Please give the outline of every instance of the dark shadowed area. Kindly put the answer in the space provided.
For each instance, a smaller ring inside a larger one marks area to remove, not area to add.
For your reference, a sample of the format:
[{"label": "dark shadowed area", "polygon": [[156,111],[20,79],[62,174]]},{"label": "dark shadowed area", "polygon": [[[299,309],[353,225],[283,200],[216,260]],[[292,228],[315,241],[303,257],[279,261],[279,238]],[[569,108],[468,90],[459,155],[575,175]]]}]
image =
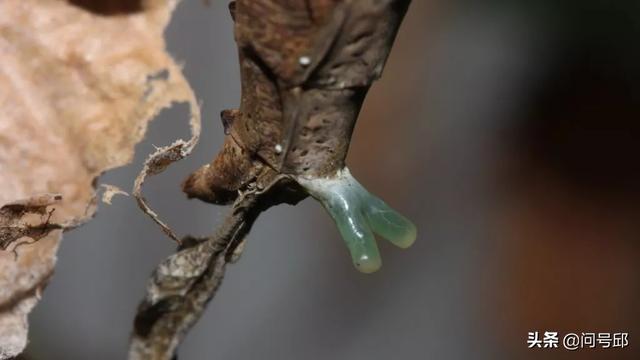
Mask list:
[{"label": "dark shadowed area", "polygon": [[69,0],[70,3],[88,10],[97,14],[108,15],[129,14],[141,11],[143,8],[143,0]]}]

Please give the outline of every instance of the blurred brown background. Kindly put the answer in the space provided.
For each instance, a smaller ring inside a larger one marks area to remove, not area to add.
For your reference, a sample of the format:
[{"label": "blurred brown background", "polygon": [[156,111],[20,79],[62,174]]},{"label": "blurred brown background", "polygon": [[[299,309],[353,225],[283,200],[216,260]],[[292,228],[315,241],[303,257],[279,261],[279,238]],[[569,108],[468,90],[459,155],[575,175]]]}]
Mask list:
[{"label": "blurred brown background", "polygon": [[[404,252],[380,242],[384,269],[370,277],[356,272],[333,224],[318,204],[309,199],[296,207],[283,206],[268,212],[256,224],[242,260],[231,268],[220,293],[182,347],[180,359],[640,359],[640,221],[640,1],[469,1],[417,0],[411,5],[382,79],[372,88],[357,127],[347,163],[363,184],[419,224],[419,237],[414,247]],[[152,267],[172,250],[172,244],[138,209],[131,198],[115,198],[113,206],[103,206],[94,222],[65,236],[56,275],[31,318],[32,336],[27,355],[34,359],[124,359],[133,315]],[[225,209],[185,200],[178,188],[183,176],[211,159],[224,138],[218,112],[238,105],[239,96],[238,64],[225,2],[208,5],[191,0],[181,3],[167,32],[170,51],[185,64],[185,71],[204,106],[204,139],[193,155],[150,183],[145,194],[152,204],[180,233],[206,234],[218,223]],[[528,331],[591,332],[628,332],[630,345],[625,349],[567,351],[562,349],[528,350],[526,342]],[[105,175],[102,181],[129,189],[147,153],[179,136],[187,136],[186,108],[178,107],[163,113],[153,124],[132,165]],[[125,11],[105,7],[105,13]]]}]

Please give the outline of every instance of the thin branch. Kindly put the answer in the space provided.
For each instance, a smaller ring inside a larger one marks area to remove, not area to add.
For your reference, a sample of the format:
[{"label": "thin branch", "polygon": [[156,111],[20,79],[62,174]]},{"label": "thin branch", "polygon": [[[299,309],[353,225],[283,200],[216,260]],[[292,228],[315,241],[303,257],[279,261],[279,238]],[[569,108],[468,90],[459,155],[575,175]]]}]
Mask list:
[{"label": "thin branch", "polygon": [[131,340],[129,356],[130,360],[155,359],[172,359],[178,346],[187,332],[199,318],[210,300],[215,294],[224,276],[226,264],[237,261],[245,238],[260,213],[275,204],[273,194],[284,178],[276,177],[270,185],[263,189],[250,190],[238,199],[215,235],[205,238],[196,238],[188,237],[183,240],[177,252],[163,261],[153,273],[147,288],[147,295],[139,306],[134,324],[134,332]]}]

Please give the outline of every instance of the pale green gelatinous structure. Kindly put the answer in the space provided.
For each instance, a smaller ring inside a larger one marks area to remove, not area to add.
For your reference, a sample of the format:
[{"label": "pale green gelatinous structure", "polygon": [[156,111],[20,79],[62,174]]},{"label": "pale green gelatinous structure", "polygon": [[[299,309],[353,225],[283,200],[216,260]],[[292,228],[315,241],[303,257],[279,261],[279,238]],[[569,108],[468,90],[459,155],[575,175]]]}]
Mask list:
[{"label": "pale green gelatinous structure", "polygon": [[334,220],[351,254],[353,262],[358,270],[365,273],[371,273],[377,271],[381,266],[381,257],[374,237],[374,233],[388,240],[395,245],[402,248],[406,248],[412,245],[417,235],[417,229],[413,223],[387,205],[384,201],[368,192],[351,174],[346,166],[333,176],[326,178],[317,178],[301,177],[297,179],[309,194],[321,202]]}]

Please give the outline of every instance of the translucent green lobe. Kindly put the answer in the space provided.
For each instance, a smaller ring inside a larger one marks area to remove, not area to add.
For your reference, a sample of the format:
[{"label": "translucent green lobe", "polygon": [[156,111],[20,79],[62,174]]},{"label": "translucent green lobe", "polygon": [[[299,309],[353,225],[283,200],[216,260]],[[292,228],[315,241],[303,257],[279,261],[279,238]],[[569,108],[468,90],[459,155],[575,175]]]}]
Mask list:
[{"label": "translucent green lobe", "polygon": [[370,273],[377,271],[381,266],[381,258],[373,233],[381,236],[400,248],[407,248],[413,244],[417,235],[417,229],[413,223],[387,205],[384,201],[369,193],[350,173],[348,169],[344,168],[331,178],[301,178],[297,181],[315,198],[321,202],[334,220],[342,237],[350,252],[355,267],[361,272]]}]

